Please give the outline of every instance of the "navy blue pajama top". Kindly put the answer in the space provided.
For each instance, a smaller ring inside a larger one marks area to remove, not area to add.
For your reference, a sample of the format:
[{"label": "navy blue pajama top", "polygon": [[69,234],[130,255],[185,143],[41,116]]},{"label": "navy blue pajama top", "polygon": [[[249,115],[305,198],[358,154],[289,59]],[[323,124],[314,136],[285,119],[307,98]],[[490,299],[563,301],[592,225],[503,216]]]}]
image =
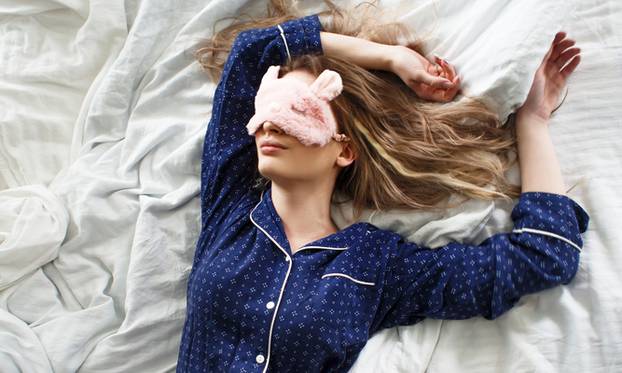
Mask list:
[{"label": "navy blue pajama top", "polygon": [[433,250],[408,241],[397,233],[379,228],[367,222],[357,222],[333,234],[308,243],[293,255],[281,220],[274,207],[269,186],[265,192],[252,188],[257,174],[257,157],[254,137],[247,134],[245,126],[254,113],[254,98],[262,77],[270,65],[281,65],[291,56],[322,53],[320,38],[321,27],[317,14],[281,23],[283,35],[277,26],[243,31],[235,40],[214,96],[212,116],[207,128],[202,159],[201,188],[201,229],[187,286],[187,311],[178,357],[177,372],[347,372],[366,343],[376,331],[394,326],[415,324],[425,318],[462,319],[479,316],[492,320],[509,309],[524,295],[570,282],[577,272],[583,232],[587,229],[589,217],[583,208],[567,196],[543,192],[523,192],[511,213],[514,226],[512,232],[496,234],[476,245],[453,242]]}]

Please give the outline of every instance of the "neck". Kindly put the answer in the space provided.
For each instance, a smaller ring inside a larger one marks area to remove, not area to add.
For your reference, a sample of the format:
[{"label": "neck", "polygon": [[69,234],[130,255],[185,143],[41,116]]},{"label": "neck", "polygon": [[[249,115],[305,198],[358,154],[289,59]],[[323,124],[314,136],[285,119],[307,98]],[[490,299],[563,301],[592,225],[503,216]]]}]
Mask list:
[{"label": "neck", "polygon": [[298,244],[292,245],[292,243],[304,243],[313,241],[333,233],[339,230],[332,220],[330,214],[330,203],[335,181],[320,180],[316,181],[276,182],[272,181],[271,196],[275,209],[281,219],[292,250],[298,249]]}]

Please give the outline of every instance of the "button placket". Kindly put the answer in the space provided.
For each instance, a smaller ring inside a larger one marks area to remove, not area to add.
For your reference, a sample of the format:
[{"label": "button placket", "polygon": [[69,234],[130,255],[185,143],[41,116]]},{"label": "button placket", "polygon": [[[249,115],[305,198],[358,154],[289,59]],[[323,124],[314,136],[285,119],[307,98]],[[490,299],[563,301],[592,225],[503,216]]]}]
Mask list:
[{"label": "button placket", "polygon": [[272,301],[267,302],[265,306],[269,309],[275,308],[273,313],[272,311],[272,318],[268,335],[266,357],[262,354],[256,355],[256,362],[259,364],[266,364],[262,372],[265,373],[268,367],[270,361],[270,357],[273,331],[279,307],[284,295],[284,290],[292,268],[293,260],[287,252],[271,234],[254,220],[253,213],[260,204],[263,199],[263,193],[262,198],[249,215],[251,222],[261,231],[267,236],[269,240],[273,242],[283,254],[285,257],[285,262],[289,264],[285,265],[287,271],[284,279],[281,285],[277,300],[276,302]]}]

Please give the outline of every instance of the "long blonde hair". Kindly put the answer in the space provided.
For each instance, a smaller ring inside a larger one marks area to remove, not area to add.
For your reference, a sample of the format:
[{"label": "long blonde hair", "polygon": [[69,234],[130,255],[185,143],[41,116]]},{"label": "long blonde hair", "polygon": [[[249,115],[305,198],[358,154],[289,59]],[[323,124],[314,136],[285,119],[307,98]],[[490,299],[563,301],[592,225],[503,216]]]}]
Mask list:
[{"label": "long blonde hair", "polygon": [[[511,199],[520,195],[520,186],[509,183],[504,174],[517,160],[507,154],[516,147],[515,132],[512,126],[502,126],[497,115],[478,98],[468,97],[449,103],[429,102],[421,99],[393,73],[377,70],[368,70],[342,59],[321,55],[305,55],[294,58],[281,68],[281,75],[296,69],[304,69],[317,76],[326,68],[341,74],[344,91],[330,103],[341,131],[350,137],[357,159],[341,171],[336,180],[335,191],[347,198],[341,202],[352,201],[354,217],[357,221],[366,207],[383,211],[390,209],[440,209],[457,205],[447,205],[448,197],[455,195],[464,197],[460,204],[469,198],[490,200],[497,198]],[[423,55],[423,40],[414,38],[405,25],[396,22],[377,24],[372,12],[355,12],[364,16],[357,19],[328,0],[324,0],[329,9],[319,13],[323,31],[359,37],[385,44],[406,45]],[[228,53],[237,34],[246,29],[267,27],[301,17],[287,0],[270,0],[267,17],[243,22],[236,18],[236,22],[218,32],[194,53],[203,68],[216,83],[219,79]],[[260,177],[261,184],[265,185],[268,180]],[[374,3],[364,3],[370,7],[375,7]]]}]

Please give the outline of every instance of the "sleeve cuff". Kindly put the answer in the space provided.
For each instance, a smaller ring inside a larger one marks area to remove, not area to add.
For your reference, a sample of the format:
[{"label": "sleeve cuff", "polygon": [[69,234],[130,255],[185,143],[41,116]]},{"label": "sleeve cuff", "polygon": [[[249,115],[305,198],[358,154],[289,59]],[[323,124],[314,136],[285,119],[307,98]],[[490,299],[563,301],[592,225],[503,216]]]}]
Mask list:
[{"label": "sleeve cuff", "polygon": [[285,38],[287,42],[287,46],[292,57],[308,54],[317,55],[323,54],[320,35],[321,25],[318,14],[287,21],[280,24],[284,32]]},{"label": "sleeve cuff", "polygon": [[518,204],[512,209],[511,217],[514,222],[513,233],[521,233],[525,232],[550,236],[555,237],[570,244],[579,250],[583,245],[581,234],[586,231],[589,220],[589,216],[585,210],[576,202],[570,198],[564,195],[554,193],[542,192],[525,192],[520,195]]}]

